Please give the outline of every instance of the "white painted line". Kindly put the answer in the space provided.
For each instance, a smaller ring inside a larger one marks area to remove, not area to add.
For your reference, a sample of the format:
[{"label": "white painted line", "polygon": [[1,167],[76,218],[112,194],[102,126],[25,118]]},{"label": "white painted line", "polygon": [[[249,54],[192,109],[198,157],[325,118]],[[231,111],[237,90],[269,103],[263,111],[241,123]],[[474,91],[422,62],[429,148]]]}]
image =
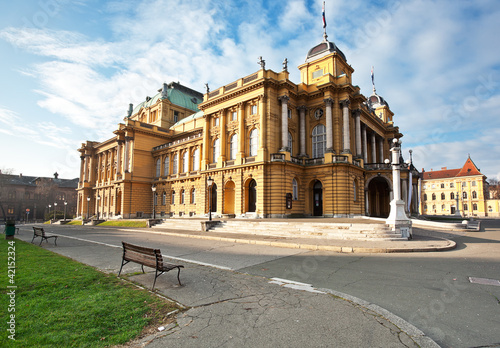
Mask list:
[{"label": "white painted line", "polygon": [[302,283],[290,280],[279,278],[271,278],[272,280],[268,283],[275,284],[285,287],[297,290],[305,291],[313,293],[320,293],[325,294],[325,292],[321,291],[320,291],[315,288],[310,284]]},{"label": "white painted line", "polygon": [[482,278],[474,277],[469,277],[470,284],[471,283],[473,283],[485,285],[489,285],[500,286],[500,281],[495,279]]},{"label": "white painted line", "polygon": [[[171,259],[187,262],[204,266],[212,267],[224,270],[228,270],[232,271],[233,269],[228,267],[216,265],[208,263],[201,262],[199,261],[182,258],[180,258],[173,256],[162,254],[162,256]],[[54,235],[76,240],[92,243],[116,248],[122,248],[122,245],[114,245],[106,243],[75,237],[51,233]]]}]

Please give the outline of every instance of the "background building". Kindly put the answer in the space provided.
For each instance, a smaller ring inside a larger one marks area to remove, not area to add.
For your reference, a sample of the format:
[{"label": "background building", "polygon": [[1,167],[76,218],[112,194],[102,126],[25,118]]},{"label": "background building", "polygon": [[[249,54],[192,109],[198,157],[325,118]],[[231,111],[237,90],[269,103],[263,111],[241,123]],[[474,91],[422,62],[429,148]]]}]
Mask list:
[{"label": "background building", "polygon": [[30,176],[3,174],[0,171],[0,214],[2,214],[2,220],[10,219],[19,221],[32,220],[45,220],[49,218],[49,210],[50,212],[50,217],[54,217],[54,211],[57,212],[56,216],[62,219],[64,214],[65,206],[68,219],[76,216],[76,190],[78,182],[78,178],[72,179],[59,179],[56,172],[53,178]]},{"label": "background building", "polygon": [[[78,188],[78,216],[101,214],[105,218],[119,215],[125,218],[153,216],[153,206],[158,216],[197,216],[206,214],[210,210],[220,215],[274,217],[309,216],[340,217],[365,215],[387,217],[393,188],[391,166],[384,161],[390,158],[390,147],[394,138],[400,139],[402,135],[393,123],[393,115],[387,102],[374,91],[368,99],[362,95],[358,86],[352,85],[353,68],[348,64],[345,56],[334,43],[327,41],[326,33],[322,42],[309,50],[304,64],[298,67],[301,73],[301,83],[290,82],[286,58],[281,73],[265,69],[265,62],[260,58],[260,70],[211,91],[203,95],[177,83],[165,84],[159,92],[132,109],[110,139],[101,143],[88,141],[79,149],[82,159],[80,180]],[[412,212],[418,212],[417,172],[412,166],[413,178],[410,183],[408,165],[402,165],[401,180],[403,197],[406,201],[411,191],[412,202],[406,207]],[[212,186],[207,185],[210,177],[214,182]]]},{"label": "background building", "polygon": [[488,184],[486,180],[486,176],[482,174],[469,156],[462,168],[454,169],[448,169],[445,167],[438,171],[432,171],[426,172],[423,168],[421,174],[421,213],[425,215],[449,215],[476,216],[480,217],[489,216],[499,216],[499,200],[489,199]]}]

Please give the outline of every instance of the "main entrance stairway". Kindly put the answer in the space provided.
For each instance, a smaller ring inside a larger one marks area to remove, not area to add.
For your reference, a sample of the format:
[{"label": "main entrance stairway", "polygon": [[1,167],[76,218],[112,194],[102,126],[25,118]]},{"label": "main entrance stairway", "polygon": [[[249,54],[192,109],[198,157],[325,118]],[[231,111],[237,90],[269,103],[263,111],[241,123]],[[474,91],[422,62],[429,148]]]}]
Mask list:
[{"label": "main entrance stairway", "polygon": [[[220,220],[218,224],[206,234],[212,232],[238,234],[251,234],[277,237],[306,238],[310,238],[314,237],[332,239],[355,240],[369,240],[373,241],[388,240],[408,240],[400,235],[392,231],[390,227],[382,222],[374,222],[369,220],[355,219],[341,219],[342,222],[334,222],[336,219],[328,219],[328,221],[317,221],[320,219],[290,219],[286,220],[270,219],[257,219],[253,220],[247,219],[230,219],[226,220]],[[162,223],[152,227],[171,230],[201,231],[201,222],[207,220],[203,219],[189,219],[167,219]]]}]

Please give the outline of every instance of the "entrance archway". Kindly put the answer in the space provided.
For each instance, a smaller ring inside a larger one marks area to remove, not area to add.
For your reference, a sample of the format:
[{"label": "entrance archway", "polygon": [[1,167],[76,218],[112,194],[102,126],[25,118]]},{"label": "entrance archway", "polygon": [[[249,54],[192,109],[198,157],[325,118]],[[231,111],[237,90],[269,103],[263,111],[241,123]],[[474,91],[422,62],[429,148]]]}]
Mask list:
[{"label": "entrance archway", "polygon": [[255,180],[253,179],[248,183],[247,198],[247,212],[256,212],[257,191],[256,188],[257,184]]},{"label": "entrance archway", "polygon": [[368,202],[367,202],[369,216],[376,217],[381,217],[385,218],[389,216],[390,210],[390,188],[388,183],[386,179],[381,177],[376,177],[369,182],[368,189]]},{"label": "entrance archway", "polygon": [[213,182],[211,189],[211,198],[210,196],[211,202],[211,210],[212,212],[216,212],[217,210],[217,185],[214,183]]},{"label": "entrance archway", "polygon": [[313,186],[313,196],[312,194],[313,200],[313,216],[322,216],[323,214],[323,190],[322,183],[318,180],[317,179]]},{"label": "entrance archway", "polygon": [[228,214],[234,214],[235,212],[235,183],[232,181],[228,181],[225,186],[224,195],[224,209],[223,213]]}]

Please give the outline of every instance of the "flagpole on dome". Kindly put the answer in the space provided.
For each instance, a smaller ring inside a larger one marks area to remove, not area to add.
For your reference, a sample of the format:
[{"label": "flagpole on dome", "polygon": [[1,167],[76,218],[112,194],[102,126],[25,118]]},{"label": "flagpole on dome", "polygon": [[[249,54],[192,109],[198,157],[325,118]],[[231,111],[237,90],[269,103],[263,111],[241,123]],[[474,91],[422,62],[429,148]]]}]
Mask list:
[{"label": "flagpole on dome", "polygon": [[327,42],[327,37],[328,37],[326,32],[326,28],[327,24],[326,25],[325,8],[325,1],[323,1],[322,14],[322,19],[324,32],[323,36],[324,38],[324,42]]}]

